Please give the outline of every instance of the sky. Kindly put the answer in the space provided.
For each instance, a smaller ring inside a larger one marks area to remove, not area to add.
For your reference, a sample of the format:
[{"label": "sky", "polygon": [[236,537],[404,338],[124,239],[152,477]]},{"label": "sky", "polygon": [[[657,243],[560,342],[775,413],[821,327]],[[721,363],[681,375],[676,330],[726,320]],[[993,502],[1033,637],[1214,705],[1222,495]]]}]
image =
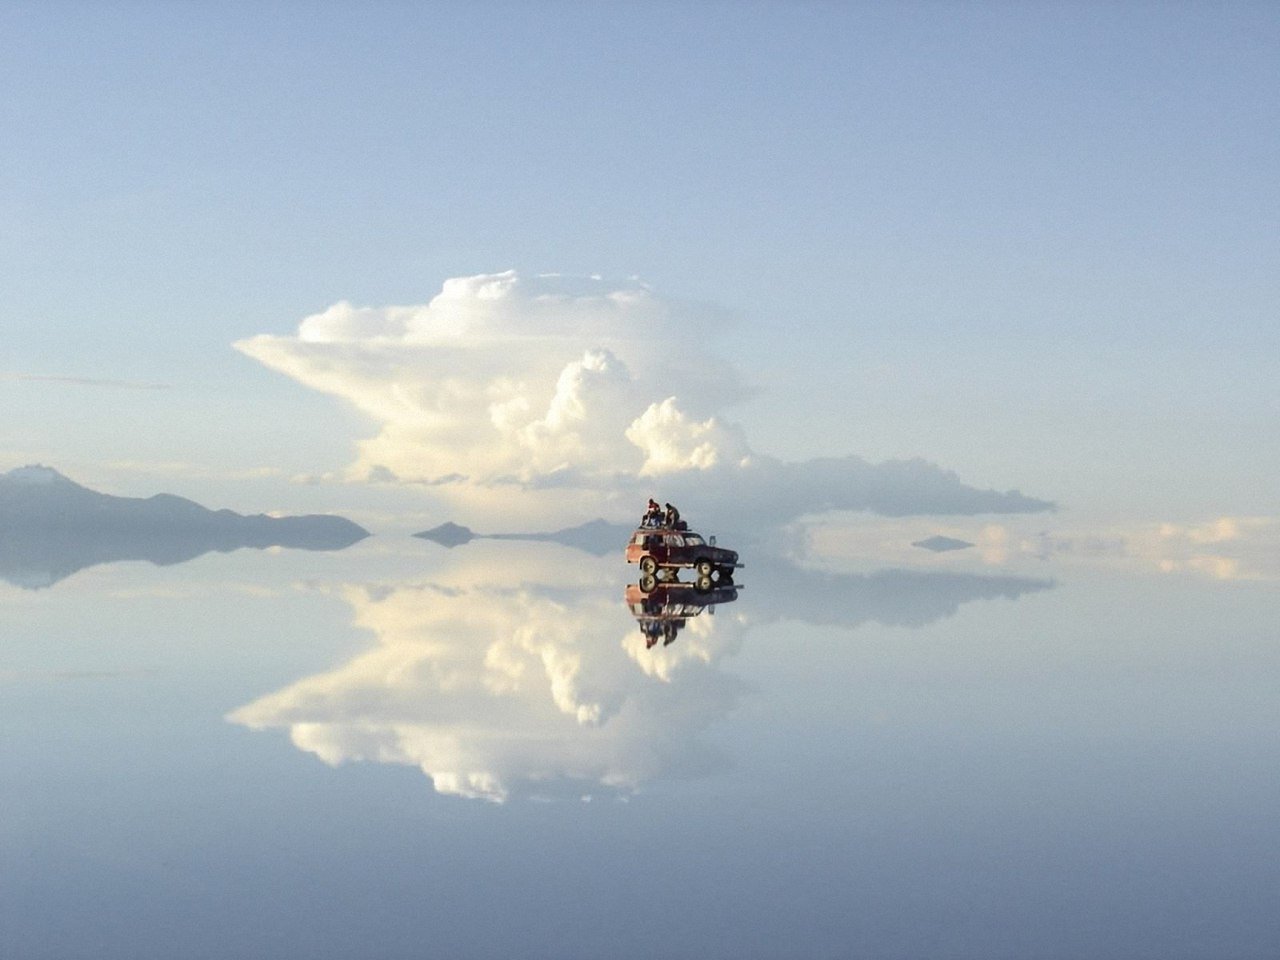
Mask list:
[{"label": "sky", "polygon": [[[946,483],[1054,506],[1053,517],[1188,523],[1278,514],[1280,158],[1280,14],[1269,4],[318,4],[214,5],[0,3],[0,469],[41,461],[98,490],[141,497],[162,490],[245,511],[340,511],[378,529],[490,518],[515,529],[569,521],[586,509],[618,521],[655,485],[707,508],[727,491],[764,510],[785,491],[808,490],[788,511],[881,509],[864,497],[831,495],[874,482],[912,492]],[[919,512],[977,511],[920,495],[906,506]],[[920,460],[906,479],[881,463]]]}]

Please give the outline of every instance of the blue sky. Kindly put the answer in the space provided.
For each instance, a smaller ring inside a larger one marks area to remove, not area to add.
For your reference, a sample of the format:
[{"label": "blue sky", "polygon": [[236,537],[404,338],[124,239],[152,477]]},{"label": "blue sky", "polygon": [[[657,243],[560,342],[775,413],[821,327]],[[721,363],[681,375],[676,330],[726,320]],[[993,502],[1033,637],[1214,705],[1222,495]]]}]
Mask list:
[{"label": "blue sky", "polygon": [[[1270,5],[945,4],[156,5],[136,3],[0,6],[0,134],[0,403],[0,467],[39,458],[116,493],[168,489],[239,509],[433,506],[429,494],[336,484],[307,488],[271,478],[340,472],[377,424],[234,351],[233,341],[293,333],[302,319],[343,300],[369,306],[428,303],[447,278],[506,271],[641,278],[660,297],[697,305],[694,338],[736,367],[751,390],[719,412],[748,431],[753,449],[783,458],[924,456],[980,487],[1010,488],[1095,512],[1273,513],[1280,412],[1277,323],[1280,16]],[[168,385],[168,390],[95,387],[36,376]]]}]

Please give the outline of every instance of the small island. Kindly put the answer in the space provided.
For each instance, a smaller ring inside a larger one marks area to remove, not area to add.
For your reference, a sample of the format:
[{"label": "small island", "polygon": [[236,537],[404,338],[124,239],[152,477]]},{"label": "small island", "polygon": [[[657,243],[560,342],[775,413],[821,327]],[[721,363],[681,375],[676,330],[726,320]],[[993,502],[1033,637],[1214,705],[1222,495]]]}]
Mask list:
[{"label": "small island", "polygon": [[913,542],[910,546],[921,548],[935,552],[947,552],[965,549],[976,546],[970,542],[940,535],[936,535],[928,538]]}]

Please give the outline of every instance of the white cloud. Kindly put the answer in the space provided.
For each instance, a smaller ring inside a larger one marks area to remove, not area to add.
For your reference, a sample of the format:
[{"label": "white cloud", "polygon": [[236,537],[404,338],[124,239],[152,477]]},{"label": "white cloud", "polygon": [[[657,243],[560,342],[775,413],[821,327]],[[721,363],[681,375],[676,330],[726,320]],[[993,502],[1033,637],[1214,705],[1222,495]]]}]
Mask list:
[{"label": "white cloud", "polygon": [[723,424],[713,417],[701,422],[691,420],[678,406],[673,396],[651,405],[625,431],[626,438],[644,453],[644,462],[639,475],[649,477],[690,470],[704,471],[720,465],[741,465],[747,458],[748,451],[740,430]]},{"label": "white cloud", "polygon": [[538,474],[548,474],[590,465],[612,464],[615,470],[632,470],[637,460],[636,451],[627,450],[618,443],[618,437],[627,409],[636,402],[634,384],[626,365],[606,349],[585,350],[581,358],[568,363],[557,378],[553,394],[544,413],[532,421],[528,420],[529,404],[526,396],[518,392],[509,399],[498,401],[490,409],[491,419],[505,441],[513,438],[527,455],[519,471],[521,478],[527,480]]},{"label": "white cloud", "polygon": [[[513,478],[525,482],[567,469],[584,478],[639,471],[644,452],[627,440],[626,431],[660,389],[696,406],[718,407],[741,396],[741,389],[729,369],[682,342],[668,305],[637,284],[614,290],[595,281],[573,287],[560,278],[525,279],[510,273],[447,280],[441,292],[426,305],[359,308],[343,302],[303,320],[296,336],[259,336],[235,344],[242,352],[309,386],[345,399],[379,423],[381,432],[362,443],[353,475],[364,478],[376,470],[418,483],[451,476],[482,484]],[[678,360],[670,362],[675,343],[681,343]]]},{"label": "white cloud", "polygon": [[[825,522],[797,524],[797,552],[819,566],[839,568],[889,562],[909,566],[953,569],[978,564],[1024,569],[1043,569],[1045,562],[1095,568],[1197,575],[1223,580],[1280,580],[1280,518],[1260,516],[1224,516],[1196,522],[1133,522],[1104,525],[1073,525],[1044,529],[1043,518],[980,524],[947,523],[921,519],[897,521],[848,516]],[[911,545],[925,536],[941,534],[974,542],[977,550],[934,555]]]},{"label": "white cloud", "polygon": [[1051,506],[1016,494],[975,490],[931,464],[913,460],[875,466],[850,456],[789,465],[752,452],[742,430],[724,412],[746,394],[733,368],[704,350],[702,330],[722,327],[705,309],[662,299],[640,283],[617,284],[546,276],[529,278],[507,273],[450,279],[427,305],[372,308],[339,303],[302,321],[295,336],[260,335],[234,345],[244,353],[314,389],[340,397],[371,417],[378,433],[361,441],[346,478],[430,484],[457,504],[484,505],[498,499],[485,493],[499,486],[509,501],[512,486],[562,493],[529,498],[525,514],[557,498],[562,508],[601,510],[612,496],[634,496],[657,481],[674,494],[729,483],[742,500],[768,508],[759,515],[783,521],[808,511],[841,508],[890,512],[1018,512]]},{"label": "white cloud", "polygon": [[1273,517],[1222,516],[1209,521],[1188,523],[1182,522],[1137,523],[1086,531],[1075,530],[1043,532],[1022,539],[1018,546],[1025,555],[1159,571],[1170,574],[1190,573],[1222,580],[1280,580],[1280,521]]}]

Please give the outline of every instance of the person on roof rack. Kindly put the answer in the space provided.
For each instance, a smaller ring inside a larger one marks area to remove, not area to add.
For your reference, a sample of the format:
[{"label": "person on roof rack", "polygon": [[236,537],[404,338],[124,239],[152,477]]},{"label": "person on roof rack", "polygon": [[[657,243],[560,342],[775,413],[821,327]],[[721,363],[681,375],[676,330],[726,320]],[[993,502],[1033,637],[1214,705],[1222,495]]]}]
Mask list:
[{"label": "person on roof rack", "polygon": [[673,529],[678,529],[680,522],[680,515],[678,510],[670,503],[665,504],[664,526]]},{"label": "person on roof rack", "polygon": [[646,511],[642,519],[641,526],[650,527],[657,527],[661,525],[663,516],[662,509],[654,499],[650,498],[648,504]]}]

